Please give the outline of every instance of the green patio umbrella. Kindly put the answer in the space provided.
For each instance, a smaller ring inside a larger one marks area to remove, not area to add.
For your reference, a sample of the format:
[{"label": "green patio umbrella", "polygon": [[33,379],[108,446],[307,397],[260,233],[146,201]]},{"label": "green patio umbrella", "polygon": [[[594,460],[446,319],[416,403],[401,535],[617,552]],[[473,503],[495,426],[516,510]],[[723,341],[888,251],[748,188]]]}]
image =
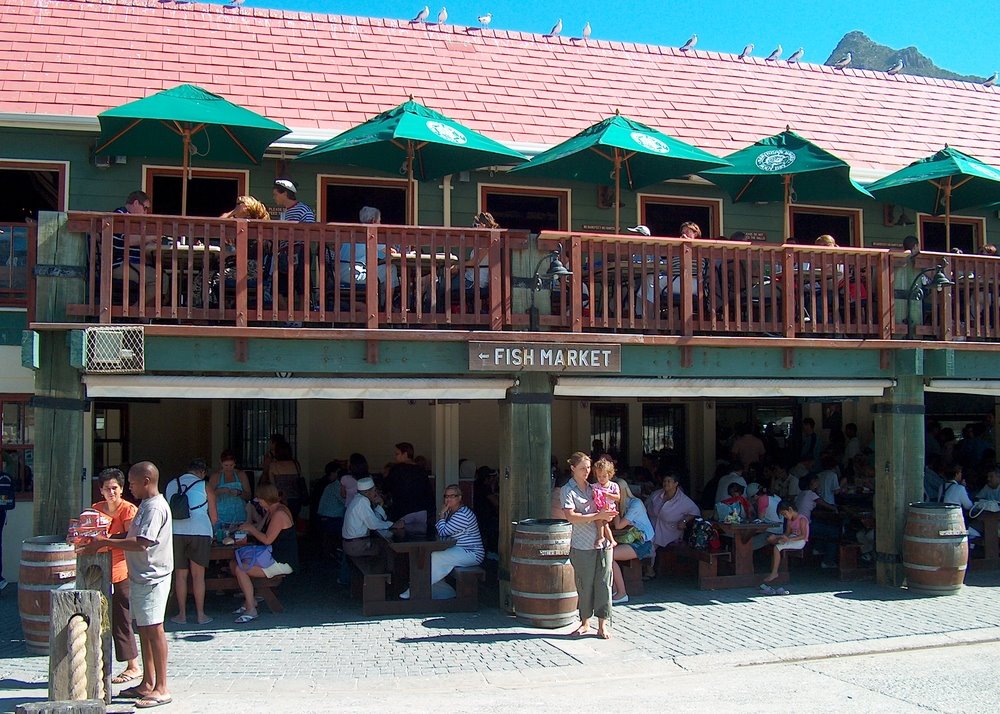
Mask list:
[{"label": "green patio umbrella", "polygon": [[220,162],[258,163],[269,145],[291,131],[286,127],[194,85],[184,84],[108,110],[98,115],[101,130],[95,153],[137,154],[172,157],[181,154],[183,171],[182,190],[182,215],[186,215],[190,159],[192,155],[207,157]]},{"label": "green patio umbrella", "polygon": [[687,143],[666,135],[646,125],[623,116],[616,112],[615,116],[603,120],[585,129],[573,137],[536,156],[527,163],[517,167],[511,171],[542,177],[584,181],[601,184],[612,184],[615,188],[615,232],[620,232],[620,199],[622,180],[633,190],[669,179],[699,172],[707,168],[727,166],[728,162]]},{"label": "green patio umbrella", "polygon": [[950,250],[950,220],[952,211],[985,206],[1000,202],[1000,170],[973,157],[947,146],[931,156],[919,160],[867,186],[868,191],[880,201],[905,206],[912,209],[936,215],[945,214],[946,246]]},{"label": "green patio umbrella", "polygon": [[522,154],[472,130],[453,120],[418,103],[411,99],[299,155],[297,160],[318,161],[370,168],[396,174],[402,166],[408,181],[407,202],[407,222],[415,224],[415,190],[416,182],[495,164],[507,165],[527,160]]},{"label": "green patio umbrella", "polygon": [[786,128],[784,132],[759,140],[754,144],[725,157],[731,163],[730,167],[703,171],[700,175],[718,185],[729,194],[733,202],[750,201],[754,202],[783,201],[784,229],[783,240],[790,236],[789,209],[794,194],[796,200],[825,202],[871,198],[870,194],[850,177],[850,168],[847,163]]}]

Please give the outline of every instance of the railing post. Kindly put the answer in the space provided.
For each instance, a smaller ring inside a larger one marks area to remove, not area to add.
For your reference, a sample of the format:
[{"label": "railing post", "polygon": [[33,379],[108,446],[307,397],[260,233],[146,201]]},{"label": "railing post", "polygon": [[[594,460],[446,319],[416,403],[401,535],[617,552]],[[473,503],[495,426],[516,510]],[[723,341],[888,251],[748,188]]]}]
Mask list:
[{"label": "railing post", "polygon": [[[572,332],[583,332],[583,295],[582,291],[583,279],[582,243],[580,235],[573,235],[570,239],[570,262],[574,275],[569,282],[571,295],[570,300],[570,326]],[[596,296],[591,293],[591,317],[595,311],[594,301]]]},{"label": "railing post", "polygon": [[[248,225],[246,219],[237,219],[236,224],[235,244],[236,252],[236,264],[235,268],[236,278],[235,296],[236,326],[241,327],[247,326],[248,320],[248,277],[247,273],[248,251]],[[219,242],[222,249],[219,263],[220,273],[220,288],[225,284],[225,249],[224,242]],[[262,269],[258,261],[257,289],[262,291]]]},{"label": "railing post", "polygon": [[[366,328],[371,329],[377,329],[379,325],[380,310],[378,294],[379,286],[377,278],[378,272],[378,238],[379,230],[376,224],[368,224],[366,231],[366,276],[365,289],[366,299],[365,303],[367,312],[366,317]],[[393,287],[392,288],[394,266],[388,258],[392,247],[386,244],[386,276],[384,288],[386,295],[386,310],[391,311]]]},{"label": "railing post", "polygon": [[685,242],[681,247],[681,271],[680,278],[681,300],[680,308],[681,326],[681,334],[687,338],[693,334],[693,313],[694,305],[693,301],[694,281],[692,268],[693,249],[691,243]]},{"label": "railing post", "polygon": [[796,261],[795,250],[786,247],[783,251],[782,286],[782,307],[784,336],[790,338],[795,336],[797,327],[796,312],[798,305],[800,289],[796,276]]},{"label": "railing post", "polygon": [[[490,302],[489,311],[489,330],[503,330],[503,309],[504,297],[502,265],[503,261],[504,233],[498,230],[491,230],[489,236],[488,261],[489,265],[488,272],[489,287],[488,294]],[[479,278],[479,265],[473,267],[475,278],[475,283],[478,292]],[[463,286],[464,275],[460,277],[459,285]],[[460,299],[464,299],[464,291],[462,289]]]},{"label": "railing post", "polygon": [[[113,233],[111,220],[105,218],[101,223],[100,255],[101,267],[100,273],[101,279],[97,287],[99,291],[99,322],[103,324],[110,324],[112,319],[112,303],[113,266]],[[123,306],[126,316],[128,313],[128,297],[130,268],[129,253],[129,248],[126,243],[124,250],[122,269],[123,279]],[[140,295],[139,300],[142,301],[142,280],[138,284]]]}]

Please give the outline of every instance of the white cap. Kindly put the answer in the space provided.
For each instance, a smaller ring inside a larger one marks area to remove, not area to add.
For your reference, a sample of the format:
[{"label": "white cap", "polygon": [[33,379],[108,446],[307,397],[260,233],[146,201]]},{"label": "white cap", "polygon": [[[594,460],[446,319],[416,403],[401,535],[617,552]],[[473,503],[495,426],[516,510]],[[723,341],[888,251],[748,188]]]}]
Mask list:
[{"label": "white cap", "polygon": [[647,226],[643,225],[637,225],[637,226],[626,228],[630,232],[637,233],[647,237],[651,237],[651,231]]},{"label": "white cap", "polygon": [[363,478],[358,480],[357,485],[357,491],[362,492],[367,491],[375,488],[375,484],[372,478],[368,477]]},{"label": "white cap", "polygon": [[297,194],[297,190],[294,183],[292,181],[285,179],[279,179],[274,181],[274,186],[282,189],[293,194]]}]

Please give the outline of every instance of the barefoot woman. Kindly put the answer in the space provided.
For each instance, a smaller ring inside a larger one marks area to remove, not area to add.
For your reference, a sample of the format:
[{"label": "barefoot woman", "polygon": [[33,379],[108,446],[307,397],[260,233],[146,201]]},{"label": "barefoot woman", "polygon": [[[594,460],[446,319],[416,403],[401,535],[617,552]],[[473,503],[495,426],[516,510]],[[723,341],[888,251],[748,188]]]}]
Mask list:
[{"label": "barefoot woman", "polygon": [[609,547],[596,548],[597,529],[612,519],[615,514],[609,511],[599,511],[594,503],[592,487],[588,482],[591,465],[591,458],[583,452],[575,452],[569,459],[572,478],[562,489],[562,502],[564,516],[572,525],[570,560],[574,568],[581,623],[574,634],[583,635],[589,631],[591,617],[596,615],[598,619],[598,636],[610,640],[611,598],[611,574],[612,552]]}]

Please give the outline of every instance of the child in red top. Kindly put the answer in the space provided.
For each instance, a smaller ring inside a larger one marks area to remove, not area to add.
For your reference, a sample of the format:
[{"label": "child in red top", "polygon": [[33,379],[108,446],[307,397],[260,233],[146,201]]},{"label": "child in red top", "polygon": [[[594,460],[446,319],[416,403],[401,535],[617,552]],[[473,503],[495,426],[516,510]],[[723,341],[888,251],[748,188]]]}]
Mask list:
[{"label": "child in red top", "polygon": [[730,506],[739,506],[743,510],[741,521],[746,522],[752,518],[752,513],[750,504],[744,495],[744,488],[741,484],[734,482],[728,486],[728,498],[722,501],[723,504]]},{"label": "child in red top", "polygon": [[[593,466],[593,472],[597,481],[592,487],[593,499],[598,510],[617,512],[617,506],[621,498],[620,489],[617,483],[611,480],[615,472],[614,464],[610,459],[600,458]],[[604,522],[597,528],[597,539],[595,545],[598,548],[608,547],[613,548],[618,545],[611,530],[610,522]]]},{"label": "child in red top", "polygon": [[782,587],[775,589],[769,583],[775,580],[778,576],[782,550],[799,550],[803,549],[809,538],[810,523],[807,517],[799,513],[791,502],[782,501],[778,508],[778,513],[785,519],[785,529],[782,535],[768,535],[768,543],[773,546],[772,570],[761,585],[761,590],[767,594],[788,594],[787,590]]}]

